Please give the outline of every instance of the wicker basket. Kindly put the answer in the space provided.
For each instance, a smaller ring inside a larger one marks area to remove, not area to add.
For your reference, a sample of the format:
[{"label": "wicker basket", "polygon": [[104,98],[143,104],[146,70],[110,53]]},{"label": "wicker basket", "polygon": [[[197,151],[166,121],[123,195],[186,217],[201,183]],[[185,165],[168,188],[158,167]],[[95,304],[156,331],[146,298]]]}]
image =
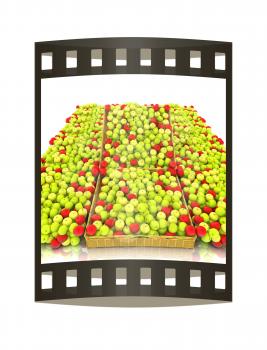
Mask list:
[{"label": "wicker basket", "polygon": [[180,248],[194,248],[196,237],[174,236],[139,237],[95,237],[97,236],[91,237],[85,235],[86,242],[87,248],[99,248],[122,247],[143,247]]},{"label": "wicker basket", "polygon": [[[150,237],[140,236],[117,236],[109,237],[89,236],[85,234],[85,239],[87,248],[99,248],[122,247],[145,247],[178,248],[194,248],[196,237],[180,236],[154,236]],[[88,222],[89,224],[92,215],[93,215],[100,190],[102,177],[99,175],[97,182],[96,188],[90,212],[88,218]],[[182,200],[187,209],[187,206],[183,196],[182,195]]]}]

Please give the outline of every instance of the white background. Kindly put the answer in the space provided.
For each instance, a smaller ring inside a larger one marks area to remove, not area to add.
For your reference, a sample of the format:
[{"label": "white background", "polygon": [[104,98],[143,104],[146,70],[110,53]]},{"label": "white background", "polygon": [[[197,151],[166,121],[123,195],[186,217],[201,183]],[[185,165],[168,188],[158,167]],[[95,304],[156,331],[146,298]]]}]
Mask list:
[{"label": "white background", "polygon": [[[10,1],[0,4],[1,62],[1,169],[1,294],[0,302],[1,328],[0,345],[2,349],[74,349],[84,347],[99,349],[208,349],[226,350],[230,348],[261,349],[266,348],[266,242],[266,165],[266,114],[265,110],[266,92],[266,34],[267,28],[265,1],[220,1],[155,1],[151,2],[99,1],[95,2],[75,1]],[[234,216],[234,302],[227,304],[170,308],[138,309],[96,308],[39,304],[33,302],[34,288],[33,284],[34,168],[34,84],[34,41],[90,37],[100,36],[159,36],[234,41],[234,178],[234,196],[233,200]]]},{"label": "white background", "polygon": [[50,138],[57,134],[60,129],[65,125],[65,119],[74,112],[76,105],[80,105],[92,102],[102,104],[115,103],[136,102],[142,104],[157,103],[161,104],[172,103],[176,103],[189,106],[194,105],[200,115],[206,119],[208,125],[212,127],[213,132],[226,141],[225,128],[226,124],[225,111],[225,93],[226,85],[224,79],[215,79],[194,77],[149,75],[105,75],[101,76],[89,76],[46,79],[42,79],[42,153],[46,151]]}]

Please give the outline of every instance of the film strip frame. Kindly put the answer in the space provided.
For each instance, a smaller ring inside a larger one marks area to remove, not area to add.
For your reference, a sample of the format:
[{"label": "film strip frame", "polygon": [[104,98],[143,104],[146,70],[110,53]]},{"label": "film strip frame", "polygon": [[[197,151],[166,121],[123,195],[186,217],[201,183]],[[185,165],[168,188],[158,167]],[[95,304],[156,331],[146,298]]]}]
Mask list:
[{"label": "film strip frame", "polygon": [[[46,300],[103,296],[158,296],[192,298],[232,301],[232,43],[212,41],[164,38],[132,38],[99,38],[41,42],[35,43],[35,297],[36,301]],[[197,262],[155,260],[116,260],[82,261],[46,264],[41,264],[40,221],[40,201],[41,191],[39,162],[41,155],[41,79],[51,78],[88,75],[101,75],[104,74],[155,74],[193,76],[226,79],[226,112],[227,164],[227,235],[226,264],[218,264]],[[190,287],[190,271],[199,271],[201,275],[201,287]],[[127,285],[116,285],[116,271],[120,268],[125,268],[127,279]],[[67,271],[75,271],[77,277],[76,286],[68,287],[66,283]],[[52,286],[48,289],[42,289],[42,275],[50,272],[52,276]],[[217,289],[215,284],[216,274],[225,274],[225,289]],[[225,69],[221,70],[216,69],[215,60],[217,55],[225,55]],[[95,269],[101,272],[101,285],[91,285],[92,273]],[[42,69],[42,55],[50,55],[52,62],[51,69]],[[166,284],[166,274],[168,270],[173,271],[176,283],[173,287]],[[201,64],[198,68],[190,66],[191,53],[199,55]],[[149,270],[149,285],[142,285],[142,268]],[[123,60],[126,52],[126,65],[118,65],[118,51],[124,49]],[[67,63],[67,57],[76,57],[76,66],[68,68]],[[98,58],[101,51],[101,65],[92,65],[92,59]],[[172,66],[166,66],[166,58],[174,58],[176,64]],[[142,65],[142,52],[145,48],[144,59],[150,61],[150,65]]]}]

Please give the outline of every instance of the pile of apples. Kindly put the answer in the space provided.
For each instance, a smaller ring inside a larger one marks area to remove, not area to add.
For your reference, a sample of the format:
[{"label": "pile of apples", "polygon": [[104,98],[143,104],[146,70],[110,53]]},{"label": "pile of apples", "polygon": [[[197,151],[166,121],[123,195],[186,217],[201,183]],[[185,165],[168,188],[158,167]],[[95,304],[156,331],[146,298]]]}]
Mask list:
[{"label": "pile of apples", "polygon": [[91,207],[91,204],[95,189],[97,176],[100,170],[99,166],[101,157],[104,115],[104,111],[103,107],[91,104],[80,107],[78,105],[76,110],[71,116],[67,118],[65,127],[54,137],[50,141],[50,146],[41,159],[41,243],[46,244],[50,244],[52,248],[56,248],[69,245],[76,246],[79,244],[85,230],[86,220]]},{"label": "pile of apples", "polygon": [[105,133],[103,159],[108,163],[109,168],[118,169],[116,168],[136,167],[148,169],[159,168],[167,168],[174,156],[171,132],[171,126],[168,113],[169,109],[169,105],[161,106],[157,104],[148,106],[146,105],[142,106],[132,103],[125,105],[106,105],[106,129]]},{"label": "pile of apples", "polygon": [[192,219],[196,228],[196,232],[201,241],[211,244],[216,247],[223,247],[226,243],[226,151],[223,141],[211,132],[211,128],[207,126],[204,118],[200,117],[193,107],[183,107],[176,105],[170,109],[170,116],[173,127],[173,139],[177,171],[186,201],[187,201]]},{"label": "pile of apples", "polygon": [[125,235],[130,236],[157,236],[161,235],[170,236],[195,236],[195,229],[191,222],[188,211],[182,199],[182,192],[176,177],[171,175],[169,171],[162,170],[152,171],[133,167],[121,169],[108,169],[106,176],[101,179],[101,186],[93,214],[90,219],[90,223],[86,228],[86,232],[88,236],[121,236]]},{"label": "pile of apples", "polygon": [[[210,243],[217,248],[226,245],[226,154],[223,141],[212,133],[204,118],[200,117],[193,106],[188,107],[175,104],[165,105],[140,105],[133,103],[120,105],[116,104],[103,106],[92,104],[77,106],[75,112],[66,119],[66,124],[58,134],[49,141],[50,146],[41,159],[41,242],[54,248],[79,245],[83,235],[104,237],[121,236],[197,236],[203,243]],[[95,193],[97,181],[101,182],[99,192]],[[93,199],[95,205],[91,210]]]}]

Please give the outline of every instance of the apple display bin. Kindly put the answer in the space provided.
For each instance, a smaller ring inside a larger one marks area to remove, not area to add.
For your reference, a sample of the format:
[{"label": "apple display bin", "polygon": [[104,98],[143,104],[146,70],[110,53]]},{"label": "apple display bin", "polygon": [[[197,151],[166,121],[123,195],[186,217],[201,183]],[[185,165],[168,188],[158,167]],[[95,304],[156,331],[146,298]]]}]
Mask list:
[{"label": "apple display bin", "polygon": [[[135,38],[108,38],[86,39],[41,42],[35,43],[35,300],[40,301],[62,299],[119,296],[141,296],[183,298],[192,298],[227,301],[232,301],[232,43],[226,42],[165,38]],[[182,261],[136,259],[132,260],[114,260],[80,261],[41,264],[41,245],[40,238],[41,216],[41,206],[40,202],[41,194],[40,171],[39,163],[41,155],[41,80],[49,78],[94,75],[103,74],[153,74],[224,79],[226,83],[226,106],[227,172],[226,176],[227,184],[227,239],[226,264]],[[94,48],[102,50],[102,67],[91,66],[91,52]],[[149,48],[151,52],[151,66],[140,66],[140,51],[144,48]],[[127,49],[127,66],[116,66],[116,49]],[[201,68],[190,68],[190,51],[198,51],[201,56]],[[127,285],[116,285],[116,270],[123,267],[127,272]],[[77,68],[66,68],[66,56],[69,51],[75,51],[77,55]],[[95,286],[90,283],[93,268],[101,270],[102,280],[101,286]],[[165,66],[165,60],[166,50],[175,50],[176,65],[172,67]],[[76,271],[77,279],[77,285],[73,287],[66,286],[66,277],[69,270]],[[190,285],[190,276],[192,271],[199,271],[201,275],[201,284],[197,288]],[[142,268],[150,269],[151,280],[149,285],[141,285],[140,280]],[[52,69],[42,70],[42,54],[52,55]],[[225,69],[221,70],[215,69],[215,55],[225,55]],[[52,286],[48,289],[42,288],[42,274],[50,273],[52,277]],[[174,271],[176,284],[172,286],[166,284],[166,272],[169,268]],[[215,279],[218,274],[223,274],[225,278],[225,285],[223,289],[216,288]]]},{"label": "apple display bin", "polygon": [[[147,237],[143,235],[139,235],[135,237],[131,236],[132,237],[123,236],[121,237],[117,236],[109,237],[89,236],[85,233],[84,238],[85,236],[86,244],[87,248],[101,248],[124,247],[141,247],[182,248],[194,248],[196,237],[178,236],[161,236]],[[101,186],[102,177],[99,176],[97,182],[93,200],[88,218],[88,225],[90,222],[91,217],[94,213],[95,208]],[[182,194],[181,201],[185,206],[188,211],[188,208],[185,200]],[[189,214],[190,220],[192,226],[192,220]],[[179,184],[179,181],[177,177],[177,184]],[[153,170],[150,170],[148,171],[153,172]]]}]

